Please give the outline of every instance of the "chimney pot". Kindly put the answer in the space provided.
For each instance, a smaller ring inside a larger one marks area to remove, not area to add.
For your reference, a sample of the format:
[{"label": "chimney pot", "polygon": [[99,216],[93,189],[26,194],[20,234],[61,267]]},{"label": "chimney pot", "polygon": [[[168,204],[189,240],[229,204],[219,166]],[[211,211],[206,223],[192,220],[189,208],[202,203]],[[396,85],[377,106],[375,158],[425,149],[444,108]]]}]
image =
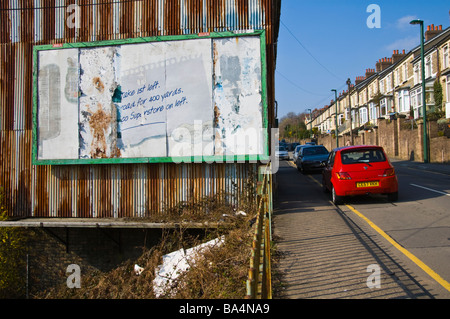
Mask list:
[{"label": "chimney pot", "polygon": [[427,31],[430,31],[430,25],[427,26]]},{"label": "chimney pot", "polygon": [[441,31],[442,29],[442,25],[439,25],[438,30]]}]

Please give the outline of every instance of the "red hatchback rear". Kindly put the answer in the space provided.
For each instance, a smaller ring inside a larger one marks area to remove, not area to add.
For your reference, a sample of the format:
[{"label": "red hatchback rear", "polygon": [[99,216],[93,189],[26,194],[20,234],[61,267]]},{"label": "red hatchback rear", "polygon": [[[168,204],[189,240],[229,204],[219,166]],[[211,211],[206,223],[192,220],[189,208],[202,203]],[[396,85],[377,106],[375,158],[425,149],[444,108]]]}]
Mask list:
[{"label": "red hatchback rear", "polygon": [[396,201],[398,198],[398,182],[394,168],[388,159],[382,147],[378,146],[349,146],[334,149],[330,154],[322,172],[322,184],[325,192],[331,191],[333,203],[338,204],[342,201],[342,197],[347,196],[370,194],[387,194],[390,201]]}]

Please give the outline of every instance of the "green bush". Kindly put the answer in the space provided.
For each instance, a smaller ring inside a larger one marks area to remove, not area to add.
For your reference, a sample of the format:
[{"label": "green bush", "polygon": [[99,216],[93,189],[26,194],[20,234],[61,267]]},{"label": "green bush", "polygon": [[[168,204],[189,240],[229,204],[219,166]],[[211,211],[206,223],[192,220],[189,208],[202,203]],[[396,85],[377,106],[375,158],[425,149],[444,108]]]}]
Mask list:
[{"label": "green bush", "polygon": [[[24,229],[12,227],[0,227],[0,298],[20,298],[25,296],[25,289],[26,279],[25,268],[26,264],[25,260],[27,243],[27,237]],[[8,217],[3,189],[0,187],[0,221],[6,220]]]}]

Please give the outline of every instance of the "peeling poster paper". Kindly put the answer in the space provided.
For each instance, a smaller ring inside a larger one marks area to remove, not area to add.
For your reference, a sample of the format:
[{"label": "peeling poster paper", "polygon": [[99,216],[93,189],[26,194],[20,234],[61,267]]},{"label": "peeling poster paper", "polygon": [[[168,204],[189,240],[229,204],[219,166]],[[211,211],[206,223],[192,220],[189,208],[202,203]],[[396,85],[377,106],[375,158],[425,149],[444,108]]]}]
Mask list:
[{"label": "peeling poster paper", "polygon": [[208,38],[123,44],[64,49],[40,50],[38,56],[38,94],[37,119],[38,127],[37,150],[38,159],[166,158],[183,158],[230,155],[254,155],[263,154],[264,137],[261,74],[260,36],[249,36],[240,37]]}]

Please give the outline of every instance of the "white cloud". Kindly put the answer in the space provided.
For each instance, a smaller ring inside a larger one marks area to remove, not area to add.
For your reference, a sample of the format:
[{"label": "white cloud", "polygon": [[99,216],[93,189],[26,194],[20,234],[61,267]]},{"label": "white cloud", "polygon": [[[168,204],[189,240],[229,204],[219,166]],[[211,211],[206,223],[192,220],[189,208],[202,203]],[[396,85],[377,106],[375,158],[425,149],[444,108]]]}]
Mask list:
[{"label": "white cloud", "polygon": [[398,19],[396,23],[397,28],[403,30],[407,29],[407,28],[411,27],[410,25],[410,21],[411,21],[418,18],[417,17],[412,15],[408,15]]},{"label": "white cloud", "polygon": [[401,52],[404,48],[406,52],[407,52],[415,47],[420,44],[419,43],[420,39],[416,36],[408,36],[408,37],[400,39],[397,40],[390,44],[385,47],[389,51],[396,50],[400,50]]}]

